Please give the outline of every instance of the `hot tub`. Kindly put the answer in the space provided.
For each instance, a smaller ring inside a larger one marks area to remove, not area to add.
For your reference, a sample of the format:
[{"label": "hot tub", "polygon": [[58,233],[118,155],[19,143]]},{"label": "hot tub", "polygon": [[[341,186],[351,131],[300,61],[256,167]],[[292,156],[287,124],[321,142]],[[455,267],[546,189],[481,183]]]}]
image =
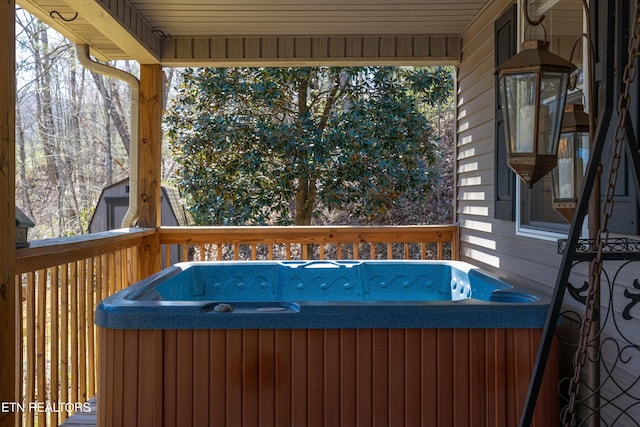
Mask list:
[{"label": "hot tub", "polygon": [[[549,303],[536,295],[520,290],[465,263],[454,261],[311,261],[179,263],[104,300],[95,311],[100,340],[98,417],[100,426],[138,425],[283,426],[463,426],[516,425]],[[556,369],[552,363],[537,406],[535,426],[557,425]]]}]

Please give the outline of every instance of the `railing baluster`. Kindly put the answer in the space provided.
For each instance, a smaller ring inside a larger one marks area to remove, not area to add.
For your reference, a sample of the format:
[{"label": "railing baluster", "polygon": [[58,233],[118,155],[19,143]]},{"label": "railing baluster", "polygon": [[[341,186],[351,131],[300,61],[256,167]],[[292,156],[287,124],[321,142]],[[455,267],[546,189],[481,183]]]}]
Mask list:
[{"label": "railing baluster", "polygon": [[[86,260],[81,260],[79,263],[78,292],[78,340],[79,344],[78,349],[78,355],[87,355],[87,337],[86,294],[86,282],[87,278],[86,265]],[[79,376],[78,381],[79,385],[78,394],[78,401],[83,402],[87,400],[87,392],[86,388],[87,380],[87,362],[86,357],[79,357]]]},{"label": "railing baluster", "polygon": [[387,245],[387,259],[391,260],[392,258],[393,260],[393,244],[392,242],[388,242]]},{"label": "railing baluster", "polygon": [[456,229],[455,234],[455,235],[451,240],[449,244],[450,244],[450,256],[451,260],[458,260],[459,258],[459,252],[458,246],[459,242],[458,237],[458,232]]},{"label": "railing baluster", "polygon": [[444,259],[443,243],[441,242],[437,242],[437,259],[440,260]]},{"label": "railing baluster", "polygon": [[111,252],[108,256],[108,282],[109,286],[107,295],[110,295],[116,292],[117,286],[116,266],[116,258],[115,253]]},{"label": "railing baluster", "polygon": [[[26,366],[26,403],[35,402],[36,394],[36,363],[35,359],[36,345],[36,336],[35,327],[36,317],[35,313],[36,295],[36,281],[35,272],[29,272],[27,276],[26,309],[26,357],[27,361]],[[33,427],[34,423],[34,413],[31,411],[26,411],[26,423],[27,427]]]},{"label": "railing baluster", "polygon": [[355,260],[359,260],[359,243],[353,243],[353,259]]},{"label": "railing baluster", "polygon": [[69,325],[71,347],[70,352],[71,364],[71,374],[70,378],[71,384],[70,394],[71,402],[78,402],[78,315],[78,262],[73,263],[71,263],[70,276],[69,302],[70,306],[70,327]]},{"label": "railing baluster", "polygon": [[87,387],[86,394],[88,398],[92,397],[95,393],[95,353],[95,339],[94,330],[93,313],[97,303],[95,297],[96,294],[94,284],[96,283],[94,273],[96,260],[93,258],[88,260],[87,269],[87,283],[85,316],[87,323],[87,360],[88,364],[87,369]]},{"label": "railing baluster", "polygon": [[[60,335],[61,339],[60,346],[60,366],[59,371],[60,373],[61,401],[65,402],[69,402],[69,298],[69,264],[65,264],[61,266],[60,307]],[[60,414],[61,421],[67,418],[67,412],[63,410]]]},{"label": "railing baluster", "polygon": [[[58,312],[59,308],[58,304],[59,280],[58,267],[56,266],[50,269],[51,274],[49,287],[50,303],[50,319],[51,325],[50,348],[50,364],[51,380],[50,399],[53,403],[59,401],[59,339]],[[54,427],[58,425],[58,413],[54,410],[51,414],[51,423]]]},{"label": "railing baluster", "polygon": [[[24,304],[23,281],[26,275],[22,274],[17,274],[15,279],[16,299],[17,308],[16,313],[16,337],[24,337]],[[16,351],[16,393],[19,401],[24,401],[24,383],[25,379],[24,362],[24,356],[25,352],[24,343],[24,339],[21,339]],[[18,425],[22,426],[20,417],[18,420]]]},{"label": "railing baluster", "polygon": [[124,289],[130,284],[134,283],[133,280],[133,275],[131,259],[129,255],[130,249],[126,248],[118,251],[118,257],[119,263],[117,269],[118,272],[120,272],[119,278],[121,279],[119,281],[120,285],[117,291]]},{"label": "railing baluster", "polygon": [[[36,294],[37,304],[36,308],[37,312],[36,325],[36,371],[37,381],[36,400],[39,402],[47,402],[46,387],[46,330],[46,298],[47,276],[47,270],[39,270],[37,273],[37,285]],[[38,426],[46,425],[46,413],[38,411],[37,414]]]}]

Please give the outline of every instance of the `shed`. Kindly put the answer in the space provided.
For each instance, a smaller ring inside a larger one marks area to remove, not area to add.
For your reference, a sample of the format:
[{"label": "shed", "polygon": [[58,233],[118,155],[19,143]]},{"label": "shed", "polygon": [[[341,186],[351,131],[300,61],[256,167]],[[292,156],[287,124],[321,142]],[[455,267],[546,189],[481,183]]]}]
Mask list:
[{"label": "shed", "polygon": [[[91,219],[88,228],[90,233],[112,230],[120,228],[123,219],[128,209],[129,203],[129,178],[124,179],[108,186],[103,189],[98,202]],[[177,188],[165,185],[161,185],[161,226],[193,226],[194,222],[190,213],[184,206],[179,192]],[[182,256],[177,248],[173,248],[171,256],[171,263],[183,261]],[[165,258],[163,252],[163,263]]]}]

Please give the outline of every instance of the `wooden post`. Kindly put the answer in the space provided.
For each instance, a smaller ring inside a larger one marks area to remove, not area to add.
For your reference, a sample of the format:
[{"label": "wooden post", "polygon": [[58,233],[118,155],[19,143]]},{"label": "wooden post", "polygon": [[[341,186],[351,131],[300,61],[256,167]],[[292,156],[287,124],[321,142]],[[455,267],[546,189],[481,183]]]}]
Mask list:
[{"label": "wooden post", "polygon": [[[138,177],[139,199],[138,223],[140,227],[158,228],[161,223],[161,172],[162,118],[163,72],[160,64],[140,64],[140,74],[139,137],[138,142],[139,146]],[[140,249],[139,254],[140,277],[145,277],[159,271],[161,267],[161,250],[159,242],[159,235],[155,234],[146,239]]]},{"label": "wooden post", "polygon": [[[16,90],[15,75],[15,0],[0,1],[0,237],[0,298],[0,402],[18,402],[16,391],[17,380],[16,357],[16,299],[18,294],[16,288],[15,273],[15,96]],[[14,427],[16,420],[16,413],[10,410],[6,412],[0,411],[0,427]]]}]

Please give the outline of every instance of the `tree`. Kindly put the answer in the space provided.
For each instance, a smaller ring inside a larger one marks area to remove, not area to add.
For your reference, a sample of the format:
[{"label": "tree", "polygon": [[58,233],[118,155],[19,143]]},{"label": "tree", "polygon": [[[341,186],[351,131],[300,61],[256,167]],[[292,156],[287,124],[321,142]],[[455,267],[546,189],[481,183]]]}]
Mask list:
[{"label": "tree", "polygon": [[[30,234],[31,238],[47,238],[86,232],[89,220],[105,182],[102,178],[110,175],[113,168],[113,180],[124,178],[128,173],[129,132],[127,123],[129,114],[126,101],[128,88],[122,82],[93,77],[78,64],[73,44],[21,9],[16,10],[16,70],[17,74],[16,147],[16,202],[37,224]],[[116,65],[128,67],[132,62]],[[112,127],[116,130],[112,139]]]},{"label": "tree", "polygon": [[[166,120],[173,155],[178,165],[176,180],[199,224],[257,224],[270,223],[308,225],[320,209],[349,211],[353,219],[381,217],[401,199],[425,200],[435,179],[431,166],[437,157],[437,145],[427,119],[420,109],[424,102],[435,102],[446,85],[451,88],[451,74],[422,68],[363,67],[358,68],[317,67],[313,68],[266,68],[188,69],[184,71],[181,87]],[[445,84],[436,87],[435,82],[443,76]]]}]

